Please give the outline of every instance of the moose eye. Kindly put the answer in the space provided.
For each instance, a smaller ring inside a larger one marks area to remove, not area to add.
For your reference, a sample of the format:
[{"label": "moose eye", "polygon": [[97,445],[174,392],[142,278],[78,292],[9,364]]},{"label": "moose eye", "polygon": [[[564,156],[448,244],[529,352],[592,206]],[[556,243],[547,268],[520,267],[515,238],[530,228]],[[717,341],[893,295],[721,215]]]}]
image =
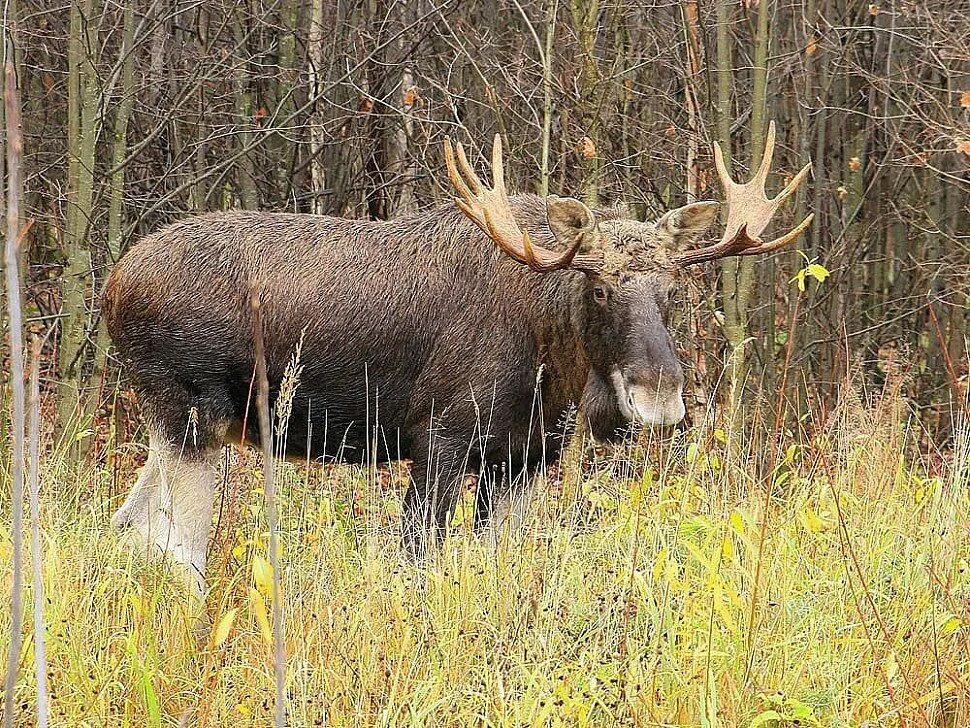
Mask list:
[{"label": "moose eye", "polygon": [[604,304],[606,303],[608,298],[608,294],[606,286],[598,284],[593,287],[593,295],[594,299],[597,303]]}]

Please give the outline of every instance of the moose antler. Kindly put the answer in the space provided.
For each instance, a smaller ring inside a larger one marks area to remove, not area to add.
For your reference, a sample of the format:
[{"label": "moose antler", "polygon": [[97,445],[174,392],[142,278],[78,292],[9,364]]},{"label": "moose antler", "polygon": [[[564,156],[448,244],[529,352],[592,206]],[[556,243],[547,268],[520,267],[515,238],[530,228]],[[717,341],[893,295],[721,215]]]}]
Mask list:
[{"label": "moose antler", "polygon": [[485,186],[471,167],[459,142],[454,151],[449,137],[445,139],[444,154],[448,176],[459,197],[454,200],[462,212],[490,237],[503,252],[513,259],[538,272],[546,272],[568,268],[590,272],[597,270],[601,265],[600,259],[593,256],[577,255],[583,238],[579,235],[574,243],[565,253],[558,253],[533,244],[528,232],[520,229],[513,216],[504,181],[502,144],[500,134],[495,134],[491,161],[493,184],[491,189]]},{"label": "moose antler", "polygon": [[784,235],[766,243],[759,238],[776,212],[798,187],[811,168],[811,163],[806,164],[776,197],[769,199],[765,192],[765,184],[772,160],[775,140],[775,124],[773,120],[769,125],[764,153],[758,170],[749,182],[740,184],[733,181],[725,165],[721,147],[716,142],[714,150],[715,165],[726,200],[728,215],[724,233],[718,243],[707,247],[684,252],[675,257],[675,262],[682,266],[690,265],[730,256],[756,255],[773,251],[783,247],[803,233],[811,223],[813,215],[808,215],[800,224]]}]

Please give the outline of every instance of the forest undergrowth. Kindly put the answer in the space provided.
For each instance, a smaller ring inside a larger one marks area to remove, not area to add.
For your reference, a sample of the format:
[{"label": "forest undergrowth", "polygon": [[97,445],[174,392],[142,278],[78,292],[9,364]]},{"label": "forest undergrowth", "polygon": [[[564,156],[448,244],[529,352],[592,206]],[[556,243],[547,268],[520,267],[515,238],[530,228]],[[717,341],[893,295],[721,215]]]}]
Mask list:
[{"label": "forest undergrowth", "polygon": [[[417,567],[401,557],[396,531],[406,471],[278,464],[287,726],[372,726],[965,726],[970,724],[970,502],[970,432],[964,427],[943,452],[928,446],[896,390],[868,398],[847,387],[833,415],[812,434],[791,423],[763,444],[730,448],[731,438],[717,428],[697,428],[674,434],[644,433],[626,447],[591,453],[578,478],[549,469],[522,534],[506,534],[497,548],[470,530],[470,492],[441,551]],[[258,455],[250,451],[230,450],[205,601],[199,606],[166,571],[131,555],[106,526],[144,456],[141,446],[108,441],[109,463],[72,466],[53,452],[42,460],[42,541],[52,726],[266,726],[272,723],[274,693],[270,567]],[[29,623],[17,687],[18,725],[32,725],[35,691]],[[0,545],[0,603],[10,604],[10,523],[3,521]],[[0,644],[8,643],[10,615],[2,610]]]}]

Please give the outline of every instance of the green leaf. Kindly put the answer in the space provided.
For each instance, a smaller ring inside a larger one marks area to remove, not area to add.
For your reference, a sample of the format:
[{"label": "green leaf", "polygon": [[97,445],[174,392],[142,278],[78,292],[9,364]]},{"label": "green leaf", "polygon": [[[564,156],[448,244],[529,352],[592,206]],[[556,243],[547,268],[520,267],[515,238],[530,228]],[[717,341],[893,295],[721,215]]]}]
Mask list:
[{"label": "green leaf", "polygon": [[810,723],[814,725],[818,725],[818,721],[814,713],[812,706],[791,698],[788,702],[789,711],[792,718],[804,722]]},{"label": "green leaf", "polygon": [[141,677],[141,688],[145,703],[146,711],[148,714],[150,727],[156,728],[161,725],[161,715],[159,702],[151,681],[151,676],[148,670],[143,669]]},{"label": "green leaf", "polygon": [[783,719],[781,714],[775,710],[766,710],[754,717],[747,728],[760,728],[763,726],[767,726],[771,723],[780,724]]}]

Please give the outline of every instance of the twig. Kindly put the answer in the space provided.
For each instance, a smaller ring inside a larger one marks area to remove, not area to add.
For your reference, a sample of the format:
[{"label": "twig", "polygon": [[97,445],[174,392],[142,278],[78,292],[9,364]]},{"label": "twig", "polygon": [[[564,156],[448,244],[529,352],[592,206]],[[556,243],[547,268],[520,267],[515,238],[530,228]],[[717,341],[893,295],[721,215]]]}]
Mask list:
[{"label": "twig", "polygon": [[272,568],[272,597],[273,631],[276,694],[275,705],[275,728],[283,728],[285,723],[284,691],[285,671],[282,626],[282,608],[280,596],[280,573],[274,460],[272,442],[272,431],[269,407],[269,388],[265,356],[260,309],[260,286],[254,283],[251,287],[250,298],[255,349],[257,388],[257,403],[260,431],[260,439],[263,455],[264,489],[266,513],[269,532],[269,557]]}]

